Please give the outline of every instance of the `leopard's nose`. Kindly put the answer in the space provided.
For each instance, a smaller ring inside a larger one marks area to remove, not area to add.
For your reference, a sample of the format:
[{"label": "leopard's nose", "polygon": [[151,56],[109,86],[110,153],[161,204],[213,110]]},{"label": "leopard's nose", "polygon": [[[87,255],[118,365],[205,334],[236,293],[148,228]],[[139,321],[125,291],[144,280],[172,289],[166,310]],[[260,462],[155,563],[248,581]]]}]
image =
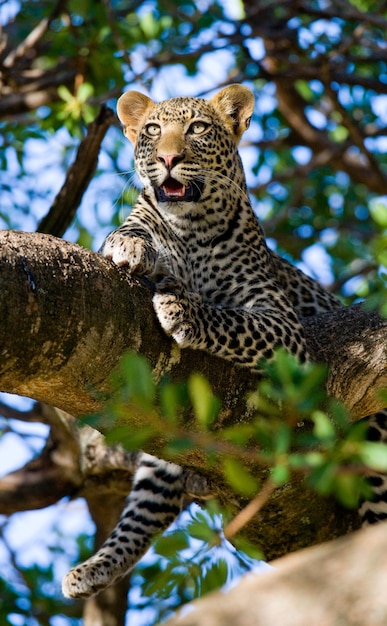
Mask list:
[{"label": "leopard's nose", "polygon": [[166,153],[160,153],[157,155],[157,159],[165,165],[169,171],[180,162],[183,160],[185,156],[184,152],[179,152],[181,153],[174,153],[170,154]]}]

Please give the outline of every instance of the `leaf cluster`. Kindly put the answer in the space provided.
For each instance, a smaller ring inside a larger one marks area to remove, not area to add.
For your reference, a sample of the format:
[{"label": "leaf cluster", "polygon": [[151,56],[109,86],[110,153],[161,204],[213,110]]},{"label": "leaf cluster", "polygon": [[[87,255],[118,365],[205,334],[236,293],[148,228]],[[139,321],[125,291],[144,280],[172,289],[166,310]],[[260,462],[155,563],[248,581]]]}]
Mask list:
[{"label": "leaf cluster", "polygon": [[[153,379],[151,367],[144,357],[131,353],[126,354],[114,376],[113,383],[116,387],[115,400],[108,405],[104,414],[87,418],[88,423],[107,432],[107,440],[112,443],[119,442],[130,449],[150,449],[155,443],[164,442],[160,452],[169,459],[182,459],[189,450],[201,450],[206,456],[209,465],[220,466],[225,482],[240,495],[251,497],[259,491],[258,468],[267,470],[275,484],[282,485],[295,472],[303,474],[310,485],[323,495],[334,494],[345,506],[356,507],[360,498],[370,494],[364,476],[366,468],[378,471],[387,470],[387,451],[383,445],[366,441],[366,423],[351,424],[344,408],[335,401],[327,398],[324,392],[325,368],[315,364],[300,366],[293,357],[279,350],[274,361],[265,367],[267,375],[248,399],[250,420],[219,430],[216,423],[221,411],[220,402],[214,395],[207,380],[199,373],[191,375],[186,383],[176,383],[164,380],[156,384]],[[187,416],[190,412],[194,417],[197,427],[187,426]],[[147,424],[139,429],[135,424],[140,414]],[[131,418],[119,426],[125,416]]]},{"label": "leaf cluster", "polygon": [[[226,584],[236,577],[252,569],[261,557],[261,553],[255,548],[242,541],[238,551],[224,538],[222,530],[222,518],[219,506],[212,501],[204,511],[192,505],[177,524],[154,543],[152,550],[152,556],[137,565],[133,574],[132,582],[139,586],[142,595],[131,605],[133,610],[145,607],[154,610],[156,621],[162,621],[179,607]],[[250,551],[250,555],[242,551],[243,547]]]},{"label": "leaf cluster", "polygon": [[[148,447],[161,439],[165,442],[160,454],[179,462],[189,450],[200,449],[206,456],[210,467],[216,463],[227,487],[245,498],[247,502],[261,492],[263,475],[268,476],[275,489],[282,486],[295,474],[302,474],[307,485],[324,497],[333,495],[344,507],[357,507],[360,499],[368,497],[370,492],[365,476],[366,470],[387,471],[387,451],[384,445],[366,440],[367,424],[363,422],[352,425],[344,408],[326,397],[323,390],[326,374],[325,368],[314,364],[300,366],[292,356],[281,350],[273,362],[265,366],[266,376],[248,399],[250,420],[221,430],[216,427],[221,407],[205,378],[199,374],[193,374],[186,383],[175,383],[165,379],[155,384],[150,366],[144,358],[132,353],[126,354],[113,378],[118,394],[103,416],[94,416],[89,424],[106,430],[108,439],[113,443],[119,442],[130,448]],[[154,547],[155,561],[137,566],[133,579],[140,584],[142,597],[137,606],[158,606],[158,619],[163,619],[176,607],[226,583],[238,571],[249,568],[261,556],[256,546],[251,546],[241,534],[233,538],[234,548],[225,540],[221,526],[230,519],[230,510],[212,500],[203,511],[194,510],[190,517],[156,541]],[[133,414],[147,415],[149,428],[141,428],[141,434],[130,426]],[[187,411],[192,412],[196,421],[196,428],[186,428]],[[128,426],[115,426],[116,421],[129,414]]]}]

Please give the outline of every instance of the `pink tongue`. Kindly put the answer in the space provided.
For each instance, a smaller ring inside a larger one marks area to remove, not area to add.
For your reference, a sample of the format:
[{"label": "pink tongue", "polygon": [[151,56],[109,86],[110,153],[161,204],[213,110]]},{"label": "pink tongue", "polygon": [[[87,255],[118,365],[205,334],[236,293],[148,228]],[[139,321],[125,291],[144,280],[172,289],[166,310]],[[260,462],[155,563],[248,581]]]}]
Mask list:
[{"label": "pink tongue", "polygon": [[168,196],[182,197],[185,193],[185,186],[176,180],[170,177],[165,182],[163,186],[164,193]]}]

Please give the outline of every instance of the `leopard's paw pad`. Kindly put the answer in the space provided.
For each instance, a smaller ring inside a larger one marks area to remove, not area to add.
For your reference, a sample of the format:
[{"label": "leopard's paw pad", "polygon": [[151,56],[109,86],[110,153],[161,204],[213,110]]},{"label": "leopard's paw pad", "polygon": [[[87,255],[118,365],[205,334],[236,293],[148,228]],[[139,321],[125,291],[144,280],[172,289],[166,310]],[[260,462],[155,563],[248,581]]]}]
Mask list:
[{"label": "leopard's paw pad", "polygon": [[178,344],[182,347],[188,347],[192,345],[194,334],[194,326],[189,317],[189,304],[187,299],[174,293],[170,293],[167,287],[167,292],[157,292],[153,298],[153,305],[160,323],[163,329],[168,335],[173,337]]}]

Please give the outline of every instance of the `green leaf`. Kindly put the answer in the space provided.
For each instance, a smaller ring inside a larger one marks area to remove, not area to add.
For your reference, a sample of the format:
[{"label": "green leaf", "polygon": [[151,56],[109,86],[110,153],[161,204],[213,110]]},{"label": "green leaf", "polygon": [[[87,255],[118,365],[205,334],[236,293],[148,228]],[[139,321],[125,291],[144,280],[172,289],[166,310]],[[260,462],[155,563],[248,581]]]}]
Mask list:
[{"label": "green leaf", "polygon": [[139,429],[129,429],[127,425],[116,426],[108,430],[105,435],[106,443],[110,445],[115,444],[120,444],[129,450],[137,450],[143,448],[148,442],[156,437],[158,433],[151,426],[147,427],[143,426]]},{"label": "green leaf", "polygon": [[379,225],[383,227],[387,227],[387,203],[385,197],[381,198],[373,198],[369,203],[369,210],[372,217],[375,222]]},{"label": "green leaf", "polygon": [[311,88],[309,82],[305,80],[296,80],[294,84],[296,89],[299,93],[305,100],[309,102],[313,101],[314,97],[314,93]]},{"label": "green leaf", "polygon": [[344,126],[342,125],[338,125],[334,130],[330,131],[329,135],[332,140],[338,143],[344,142],[348,137],[349,133],[348,129]]},{"label": "green leaf", "polygon": [[83,82],[79,87],[76,93],[76,97],[80,102],[84,102],[94,94],[94,88],[90,83],[86,82]]},{"label": "green leaf", "polygon": [[146,12],[148,13],[143,14],[139,21],[142,30],[146,37],[150,39],[157,36],[159,29],[159,24],[155,19],[151,11]]},{"label": "green leaf", "polygon": [[315,490],[323,495],[328,495],[332,490],[332,486],[335,478],[337,466],[336,464],[330,461],[326,461],[326,462],[317,467],[318,468],[313,469],[308,477],[308,481],[312,486]]},{"label": "green leaf", "polygon": [[282,485],[287,482],[288,482],[290,474],[288,465],[283,463],[277,465],[271,469],[270,474],[272,479],[278,486]]},{"label": "green leaf", "polygon": [[361,460],[368,468],[379,471],[387,471],[387,444],[374,442],[365,442],[360,445],[359,456]]},{"label": "green leaf", "polygon": [[159,597],[165,597],[168,592],[171,593],[171,584],[173,584],[173,580],[175,575],[174,566],[168,563],[164,570],[159,569],[154,578],[146,580],[143,586],[143,591],[146,596],[150,596],[155,595]]},{"label": "green leaf", "polygon": [[248,556],[255,559],[260,560],[264,558],[264,554],[256,545],[252,543],[244,537],[237,535],[239,536],[233,537],[232,542],[235,547],[240,551],[244,552]]},{"label": "green leaf", "polygon": [[289,456],[289,467],[296,469],[311,468],[315,468],[321,466],[325,459],[325,457],[323,453],[317,451],[313,451],[304,454],[294,453]]},{"label": "green leaf", "polygon": [[62,85],[60,86],[59,86],[57,90],[59,95],[61,99],[70,104],[74,101],[74,97],[73,95],[66,86]]},{"label": "green leaf", "polygon": [[375,4],[374,0],[348,0],[350,4],[354,6],[360,11],[367,13],[372,13],[376,7],[375,8]]},{"label": "green leaf", "polygon": [[336,434],[335,431],[334,425],[330,419],[326,414],[321,411],[314,411],[311,416],[311,418],[314,423],[314,433],[318,438],[323,440],[330,439],[334,438]]},{"label": "green leaf", "polygon": [[221,435],[222,439],[226,440],[238,445],[246,445],[253,435],[255,431],[255,428],[253,424],[238,424],[221,430],[223,431],[219,434]]},{"label": "green leaf", "polygon": [[208,568],[202,581],[202,593],[203,595],[217,589],[225,584],[227,580],[229,568],[226,560],[220,558],[220,560],[212,564],[210,568]]},{"label": "green leaf", "polygon": [[175,556],[178,551],[184,550],[189,547],[189,538],[188,533],[182,530],[178,530],[171,533],[166,534],[158,538],[154,546],[154,549],[157,554],[161,556],[168,557]]},{"label": "green leaf", "polygon": [[163,382],[159,388],[160,404],[163,415],[164,415],[170,424],[177,424],[180,411],[187,403],[187,394],[186,385],[167,382]]},{"label": "green leaf", "polygon": [[250,496],[257,492],[258,488],[258,482],[242,464],[237,459],[227,458],[223,462],[223,473],[228,483],[232,486],[234,490],[242,495]]},{"label": "green leaf", "polygon": [[334,480],[333,490],[336,497],[343,505],[349,508],[353,508],[358,505],[361,494],[361,485],[364,481],[364,478],[348,473],[339,473]]},{"label": "green leaf", "polygon": [[176,436],[165,446],[165,450],[168,455],[174,456],[178,454],[182,454],[193,449],[197,449],[197,444],[188,436],[179,436],[181,437]]},{"label": "green leaf", "polygon": [[218,538],[218,534],[209,524],[209,520],[204,519],[196,518],[187,526],[187,530],[190,536],[210,544],[216,543],[215,539]]},{"label": "green leaf", "polygon": [[288,425],[284,424],[280,424],[277,429],[275,436],[275,451],[276,455],[281,455],[285,454],[288,450],[291,444],[292,432]]},{"label": "green leaf", "polygon": [[196,373],[191,375],[188,381],[188,390],[195,414],[196,417],[201,426],[208,428],[214,421],[218,413],[220,405],[219,401],[213,393],[210,385],[204,376],[198,373]]},{"label": "green leaf", "polygon": [[155,396],[155,386],[152,375],[152,370],[150,365],[146,358],[135,353],[128,352],[121,359],[119,367],[119,373],[123,376],[128,399],[142,408],[149,409],[153,407]]}]

